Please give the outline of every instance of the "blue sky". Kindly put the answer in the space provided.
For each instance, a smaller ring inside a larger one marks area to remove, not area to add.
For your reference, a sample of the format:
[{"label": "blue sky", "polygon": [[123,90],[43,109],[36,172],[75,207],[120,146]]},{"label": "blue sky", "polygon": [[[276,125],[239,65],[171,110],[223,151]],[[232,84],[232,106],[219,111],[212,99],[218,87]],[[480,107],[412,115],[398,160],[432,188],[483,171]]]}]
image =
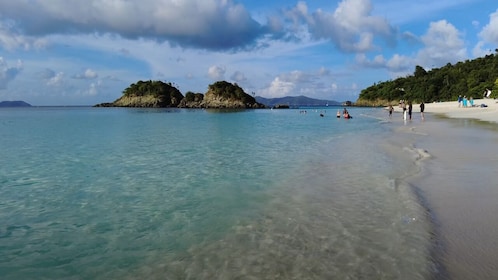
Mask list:
[{"label": "blue sky", "polygon": [[284,0],[60,0],[17,0],[13,1],[0,1],[0,100],[22,100],[34,105],[92,105],[103,102],[110,102],[120,97],[124,89],[138,80],[161,80],[175,84],[184,95],[188,91],[205,93],[209,84],[222,80],[237,83],[248,93],[270,98],[275,97],[304,95],[314,98],[341,101],[357,99],[361,90],[377,82],[412,74],[416,65],[429,69],[494,53],[498,46],[498,2],[490,0],[341,0],[288,1]]}]

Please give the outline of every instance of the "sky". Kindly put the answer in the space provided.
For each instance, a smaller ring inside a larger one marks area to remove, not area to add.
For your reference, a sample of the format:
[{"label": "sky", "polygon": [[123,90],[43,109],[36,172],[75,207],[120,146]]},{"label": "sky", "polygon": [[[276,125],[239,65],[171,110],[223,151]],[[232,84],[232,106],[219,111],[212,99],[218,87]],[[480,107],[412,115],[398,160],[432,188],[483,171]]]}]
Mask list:
[{"label": "sky", "polygon": [[304,1],[272,0],[18,0],[0,0],[0,101],[22,100],[36,106],[51,106],[92,105],[116,100],[128,86],[140,80],[158,80],[171,83],[184,94],[188,92],[205,93],[209,85],[222,80],[238,84],[249,94],[268,98],[303,95],[313,98],[338,101],[355,101],[362,90],[376,83],[411,75],[418,64],[427,70],[495,53],[498,46],[498,2],[494,0],[311,0]]}]

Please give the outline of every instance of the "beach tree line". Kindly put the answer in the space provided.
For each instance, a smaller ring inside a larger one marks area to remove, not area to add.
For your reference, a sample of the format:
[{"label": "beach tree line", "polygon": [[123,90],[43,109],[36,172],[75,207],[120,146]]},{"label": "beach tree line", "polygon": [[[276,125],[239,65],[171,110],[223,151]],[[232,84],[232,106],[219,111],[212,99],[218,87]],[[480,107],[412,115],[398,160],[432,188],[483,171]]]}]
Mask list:
[{"label": "beach tree line", "polygon": [[483,57],[454,64],[449,63],[440,68],[436,68],[426,71],[422,66],[416,66],[413,74],[405,77],[401,77],[396,79],[383,82],[379,82],[361,91],[357,103],[359,105],[385,105],[394,101],[405,100],[416,102],[430,102],[449,101],[456,100],[459,95],[476,98],[482,98],[486,89],[492,90],[491,98],[498,98],[498,48],[495,54],[490,54]]}]

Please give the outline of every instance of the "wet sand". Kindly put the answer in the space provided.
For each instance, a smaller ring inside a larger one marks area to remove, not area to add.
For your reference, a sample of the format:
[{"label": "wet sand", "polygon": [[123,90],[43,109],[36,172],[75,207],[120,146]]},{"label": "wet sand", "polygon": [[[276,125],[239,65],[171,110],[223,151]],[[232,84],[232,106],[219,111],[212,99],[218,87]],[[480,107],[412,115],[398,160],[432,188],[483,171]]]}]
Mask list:
[{"label": "wet sand", "polygon": [[[426,105],[425,121],[421,119],[419,107],[414,105],[413,119],[403,124],[396,133],[405,143],[427,151],[431,156],[421,164],[421,173],[408,181],[420,193],[434,221],[436,242],[435,257],[441,265],[441,272],[437,274],[436,279],[494,279],[498,278],[498,222],[498,175],[496,171],[498,164],[498,104],[492,99],[485,100],[476,100],[475,104],[489,104],[486,108],[475,107],[469,108],[458,107],[458,102],[432,103]],[[401,114],[396,114],[392,117],[402,119]]]}]

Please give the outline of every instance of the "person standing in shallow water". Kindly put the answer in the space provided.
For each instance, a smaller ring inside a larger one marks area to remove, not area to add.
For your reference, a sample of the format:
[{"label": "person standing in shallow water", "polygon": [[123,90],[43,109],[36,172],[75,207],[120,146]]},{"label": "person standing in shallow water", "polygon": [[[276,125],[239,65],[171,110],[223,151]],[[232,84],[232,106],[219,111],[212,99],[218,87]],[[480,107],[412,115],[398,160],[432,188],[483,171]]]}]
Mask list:
[{"label": "person standing in shallow water", "polygon": [[403,101],[401,104],[403,112],[403,120],[405,120],[406,122],[407,116],[407,112],[406,103]]},{"label": "person standing in shallow water", "polygon": [[412,117],[412,103],[410,100],[408,107],[408,112],[409,118],[411,121]]},{"label": "person standing in shallow water", "polygon": [[393,110],[394,110],[392,105],[390,103],[389,108],[389,118],[393,117],[392,116]]},{"label": "person standing in shallow water", "polygon": [[425,105],[423,101],[422,101],[420,105],[420,107],[421,119],[424,120],[424,113]]}]

